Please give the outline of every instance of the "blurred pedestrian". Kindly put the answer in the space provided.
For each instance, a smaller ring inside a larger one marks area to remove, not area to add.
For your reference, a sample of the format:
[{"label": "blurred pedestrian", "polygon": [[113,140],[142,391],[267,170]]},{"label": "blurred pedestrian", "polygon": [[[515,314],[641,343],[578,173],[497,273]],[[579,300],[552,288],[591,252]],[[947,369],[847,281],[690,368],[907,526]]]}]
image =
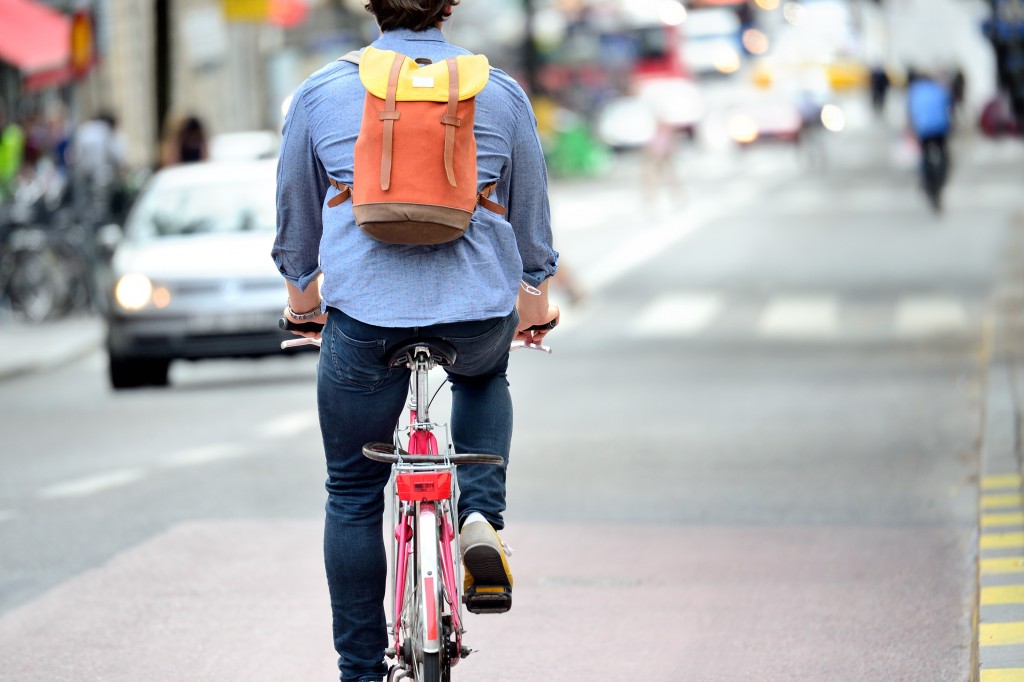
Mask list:
[{"label": "blurred pedestrian", "polygon": [[95,117],[80,124],[72,135],[68,156],[72,179],[72,190],[74,203],[79,214],[85,216],[86,223],[96,227],[108,219],[111,211],[111,199],[124,177],[126,166],[125,143],[117,127],[117,118],[112,112],[104,110],[98,113]]},{"label": "blurred pedestrian", "polygon": [[169,118],[168,131],[164,138],[160,154],[161,166],[165,167],[185,163],[191,163],[209,160],[208,142],[206,129],[201,119],[193,115],[189,115],[178,121]]},{"label": "blurred pedestrian", "polygon": [[643,147],[643,163],[641,179],[642,184],[641,191],[645,203],[650,210],[657,210],[661,195],[663,191],[672,207],[676,206],[684,200],[685,193],[676,168],[676,155],[678,148],[679,132],[664,117],[655,112],[654,117],[654,128],[651,136]]},{"label": "blurred pedestrian", "polygon": [[877,65],[871,68],[869,79],[872,109],[877,116],[881,116],[884,112],[886,99],[891,82],[886,68],[882,65]]}]

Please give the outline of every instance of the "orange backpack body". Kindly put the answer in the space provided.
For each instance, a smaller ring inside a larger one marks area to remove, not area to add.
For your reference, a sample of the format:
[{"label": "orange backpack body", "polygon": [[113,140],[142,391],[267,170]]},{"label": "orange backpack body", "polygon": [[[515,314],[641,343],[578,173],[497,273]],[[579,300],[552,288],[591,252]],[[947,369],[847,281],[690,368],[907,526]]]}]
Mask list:
[{"label": "orange backpack body", "polygon": [[477,204],[502,215],[505,209],[488,199],[495,187],[493,183],[479,191],[474,130],[475,96],[486,84],[490,73],[486,57],[479,55],[461,56],[423,65],[410,58],[392,51],[378,50],[372,46],[341,59],[359,64],[361,80],[366,89],[363,117],[355,147],[354,182],[351,188],[331,178],[331,183],[340,192],[327,203],[333,208],[351,197],[356,224],[373,238],[392,244],[438,244],[454,240],[466,232]]}]

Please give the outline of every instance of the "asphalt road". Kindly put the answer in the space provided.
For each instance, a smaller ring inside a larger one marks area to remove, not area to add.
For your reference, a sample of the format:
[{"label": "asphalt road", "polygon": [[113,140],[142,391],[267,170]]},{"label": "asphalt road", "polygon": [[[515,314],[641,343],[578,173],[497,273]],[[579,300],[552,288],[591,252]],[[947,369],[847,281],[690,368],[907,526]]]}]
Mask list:
[{"label": "asphalt road", "polygon": [[[655,199],[640,192],[632,162],[623,161],[621,183],[562,182],[554,199],[558,247],[590,293],[550,338],[555,355],[515,354],[511,378],[517,408],[506,532],[517,577],[514,609],[502,617],[470,617],[467,642],[479,650],[456,670],[455,680],[968,680],[970,666],[981,366],[986,310],[1007,222],[1023,208],[1021,150],[961,141],[945,216],[931,216],[885,132],[865,130],[826,140],[827,164],[812,166],[789,148],[752,149],[746,154],[684,153],[679,166],[686,185]],[[112,394],[105,384],[103,357],[97,353],[69,366],[0,383],[0,642],[0,680],[241,680],[330,679],[334,676],[326,597],[318,556],[323,474],[314,411],[314,357],[174,365],[171,388]]]}]

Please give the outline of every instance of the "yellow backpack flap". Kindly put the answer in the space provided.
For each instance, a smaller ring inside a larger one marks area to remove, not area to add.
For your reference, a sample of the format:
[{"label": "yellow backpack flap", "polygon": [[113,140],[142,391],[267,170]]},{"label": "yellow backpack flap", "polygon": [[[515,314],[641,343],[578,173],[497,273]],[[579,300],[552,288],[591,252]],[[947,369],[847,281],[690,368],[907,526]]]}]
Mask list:
[{"label": "yellow backpack flap", "polygon": [[[449,101],[449,70],[445,61],[422,65],[407,56],[403,61],[399,75],[397,94],[397,101],[422,101],[445,102]],[[359,65],[360,79],[369,92],[380,99],[386,99],[390,73],[393,67],[396,55],[394,51],[377,49],[369,45],[362,53]],[[485,55],[463,55],[457,57],[458,67],[458,99],[462,101],[473,97],[484,89],[489,77],[489,63]]]}]

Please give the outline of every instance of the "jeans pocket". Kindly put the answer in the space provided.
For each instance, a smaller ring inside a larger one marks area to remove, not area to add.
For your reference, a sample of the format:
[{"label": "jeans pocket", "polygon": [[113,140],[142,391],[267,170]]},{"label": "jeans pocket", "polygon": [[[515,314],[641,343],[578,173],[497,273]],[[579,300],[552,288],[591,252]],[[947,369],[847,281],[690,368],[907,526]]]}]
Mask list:
[{"label": "jeans pocket", "polygon": [[352,332],[346,333],[341,324],[334,322],[329,318],[325,335],[329,341],[329,351],[334,374],[339,381],[357,387],[370,390],[376,389],[387,380],[391,372],[384,359],[386,339],[358,339]]},{"label": "jeans pocket", "polygon": [[519,318],[516,310],[504,318],[488,320],[489,326],[484,323],[474,323],[476,328],[467,328],[465,337],[456,333],[443,338],[456,348],[458,355],[457,360],[452,369],[455,373],[470,375],[491,369],[503,356],[507,355],[511,341],[514,337]]}]

